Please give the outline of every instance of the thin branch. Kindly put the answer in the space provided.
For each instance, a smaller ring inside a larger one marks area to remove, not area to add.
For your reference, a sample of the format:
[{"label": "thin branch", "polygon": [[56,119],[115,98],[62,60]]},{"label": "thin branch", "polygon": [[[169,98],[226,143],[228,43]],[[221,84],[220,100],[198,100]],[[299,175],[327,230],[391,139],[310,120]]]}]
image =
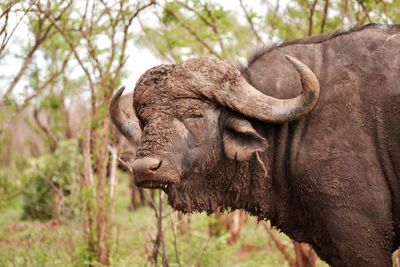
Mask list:
[{"label": "thin branch", "polygon": [[177,244],[176,229],[176,225],[173,220],[171,215],[172,213],[171,211],[169,214],[171,225],[173,236],[173,242],[176,258],[177,262],[179,267],[183,266],[182,265],[180,261],[178,247],[177,249]]},{"label": "thin branch", "polygon": [[118,151],[117,147],[109,145],[108,148],[109,152],[111,153],[110,168],[110,172],[109,176],[110,182],[110,198],[112,203],[111,207],[115,206],[114,205],[115,199],[115,195],[117,183],[117,177],[116,173],[117,165],[117,155]]},{"label": "thin branch", "polygon": [[165,241],[164,234],[162,228],[162,222],[163,218],[162,214],[163,210],[163,193],[160,189],[159,192],[159,209],[160,215],[159,213],[160,222],[159,229],[161,238],[162,248],[162,261],[163,267],[169,267],[166,251]]},{"label": "thin branch", "polygon": [[221,40],[221,35],[219,32],[215,18],[212,13],[208,7],[207,3],[204,3],[203,6],[209,17],[211,18],[212,22],[208,21],[203,15],[193,8],[189,6],[186,2],[182,2],[178,1],[176,3],[180,5],[186,9],[192,12],[205,24],[210,27],[216,36],[217,36],[219,45],[222,52],[223,54],[225,50],[225,48],[222,38]]},{"label": "thin branch", "polygon": [[48,85],[54,82],[60,75],[64,73],[65,68],[68,62],[71,55],[71,51],[69,53],[65,59],[61,67],[58,71],[54,73],[45,81],[44,81],[42,85],[38,86],[33,94],[24,99],[24,101],[21,105],[17,106],[9,116],[9,118],[7,122],[2,126],[3,129],[8,127],[23,110],[28,107],[31,102],[31,100],[38,96]]},{"label": "thin branch", "polygon": [[128,170],[130,174],[133,174],[133,172],[132,168],[129,163],[128,163],[121,158],[119,157],[117,157],[118,161]]},{"label": "thin branch", "polygon": [[250,15],[246,9],[243,3],[243,0],[239,0],[241,8],[243,11],[245,15],[251,29],[251,30],[258,41],[259,43],[264,44],[264,43],[258,33],[255,28],[255,26]]},{"label": "thin branch", "polygon": [[[126,46],[128,38],[128,31],[133,21],[133,19],[137,17],[140,13],[141,12],[147,8],[157,3],[155,2],[157,1],[151,0],[150,2],[142,6],[137,8],[135,12],[130,16],[127,22],[124,27],[123,34],[123,39],[121,48],[121,52],[118,63],[118,66],[115,72],[115,77],[119,77],[122,69],[126,62],[125,54],[126,50]],[[110,93],[111,95],[111,91],[110,89]]]},{"label": "thin branch", "polygon": [[67,56],[64,60],[61,67],[58,71],[54,73],[42,84],[36,88],[35,92],[31,95],[29,97],[25,98],[24,102],[20,108],[19,106],[19,110],[21,110],[28,105],[29,105],[30,101],[41,93],[47,86],[55,81],[60,75],[64,73],[65,69],[70,58],[72,52],[69,52]]},{"label": "thin branch", "polygon": [[99,76],[102,77],[103,77],[103,69],[101,64],[96,54],[96,50],[93,43],[92,44],[92,40],[84,30],[80,30],[80,31],[82,35],[87,42],[88,47],[89,55],[93,60],[95,62],[95,66],[94,66],[99,72]]},{"label": "thin branch", "polygon": [[5,92],[0,100],[0,108],[2,107],[9,96],[15,87],[22,77],[25,72],[28,68],[33,59],[33,56],[40,46],[45,40],[49,34],[53,24],[50,24],[47,29],[43,31],[43,35],[36,38],[35,37],[35,42],[33,46],[30,49],[25,57],[23,62],[19,70],[14,78],[5,91]]},{"label": "thin branch", "polygon": [[210,240],[210,236],[209,235],[206,241],[199,254],[198,255],[197,260],[196,258],[196,263],[191,266],[200,266],[200,262],[201,258],[208,246]]},{"label": "thin branch", "polygon": [[361,7],[365,16],[367,19],[370,24],[372,21],[371,16],[370,18],[369,13],[365,6],[361,0],[358,0],[357,2]]},{"label": "thin branch", "polygon": [[[207,25],[211,27],[216,34],[218,32],[215,25],[210,22],[200,13],[196,10],[189,6],[187,3],[179,1],[176,1],[176,3],[180,5],[186,9],[192,12],[202,21]],[[205,5],[204,7],[206,8]],[[208,9],[207,11],[209,11]]]},{"label": "thin branch", "polygon": [[[166,60],[171,64],[172,64],[176,63],[174,61],[175,56],[170,46],[169,45],[169,41],[168,34],[164,34],[164,36],[163,36],[166,40],[168,49],[168,53],[163,53],[159,47],[151,36],[146,29],[145,25],[143,23],[139,17],[138,20],[141,30],[145,37],[148,41],[150,46],[151,46],[156,50],[155,52],[162,58]],[[165,26],[165,24],[162,25]]]},{"label": "thin branch", "polygon": [[[44,39],[40,38],[42,39],[37,39],[36,38],[35,43],[31,49],[30,49],[25,57],[23,62],[19,70],[14,78],[5,91],[0,100],[0,108],[3,107],[3,106],[17,84],[22,77],[25,72],[32,61],[34,53],[37,51],[40,45],[44,40]],[[48,33],[48,32],[43,36],[46,37]]]},{"label": "thin branch", "polygon": [[326,21],[328,13],[329,4],[329,0],[325,0],[324,10],[323,11],[323,15],[322,19],[320,32],[321,34],[324,33]]},{"label": "thin branch", "polygon": [[[36,1],[32,1],[28,8],[26,9],[24,13],[16,24],[14,28],[12,30],[10,34],[7,39],[4,40],[0,48],[0,54],[1,54],[3,50],[4,50],[10,39],[21,22],[32,7],[37,1],[40,1],[38,0],[34,0]],[[8,17],[8,12],[7,15]],[[1,17],[3,14],[0,17],[1,19]]]},{"label": "thin branch", "polygon": [[215,56],[219,59],[222,59],[221,56],[212,49],[199,35],[186,24],[174,11],[170,10],[166,11],[173,16],[180,24],[183,28],[187,30],[198,42],[206,48],[209,52],[210,53]]},{"label": "thin branch", "polygon": [[91,142],[91,138],[90,129],[85,129],[83,135],[82,145],[83,165],[84,171],[83,178],[83,182],[84,186],[90,187],[93,185],[94,181],[94,175],[92,167],[91,156],[91,145],[90,147]]},{"label": "thin branch", "polygon": [[288,252],[286,249],[285,245],[278,239],[267,224],[266,222],[262,222],[263,225],[266,231],[273,241],[277,247],[281,252],[284,256],[290,267],[296,267],[296,262]]},{"label": "thin branch", "polygon": [[[3,35],[4,35],[1,46],[0,47],[0,57],[1,55],[1,54],[4,48],[2,47],[5,47],[4,44],[6,42],[7,38],[7,31],[6,31],[7,29],[9,17],[9,12],[5,13],[5,18],[3,26],[0,31],[0,36]],[[7,10],[9,10],[8,8]]]},{"label": "thin branch", "polygon": [[39,11],[43,14],[52,22],[54,26],[57,30],[63,37],[64,39],[67,43],[74,55],[74,56],[78,62],[78,63],[84,72],[89,82],[91,94],[92,102],[92,111],[96,110],[95,103],[96,103],[95,84],[89,71],[85,66],[76,48],[77,45],[72,42],[72,41],[66,33],[65,31],[51,15],[48,11],[45,11],[42,9],[40,4],[36,5]]},{"label": "thin branch", "polygon": [[6,7],[0,15],[0,20],[3,16],[7,16],[9,13],[11,9],[14,5],[18,3],[17,1],[11,1],[9,6]]},{"label": "thin branch", "polygon": [[[152,262],[153,260],[154,266],[158,266],[158,263],[157,265],[159,251],[161,240],[159,224],[161,224],[159,222],[161,221],[161,217],[157,208],[153,200],[146,194],[145,193],[146,198],[148,198],[150,205],[154,212],[157,222],[157,232],[155,240],[153,242],[153,251],[151,257]],[[161,202],[161,198],[159,201]]]},{"label": "thin branch", "polygon": [[210,18],[211,18],[212,22],[212,28],[214,32],[218,38],[218,41],[221,51],[222,54],[225,54],[225,48],[223,40],[221,37],[221,35],[218,29],[217,22],[214,15],[213,14],[209,8],[207,3],[204,3],[203,6],[207,13]]},{"label": "thin branch", "polygon": [[[167,53],[163,53],[160,49],[159,47],[153,39],[148,33],[148,32],[140,19],[138,19],[139,22],[146,37],[149,41],[150,45],[151,45],[155,48],[162,58],[166,60],[170,63],[172,64],[176,63],[176,60],[178,57],[174,51],[173,47],[171,44],[171,39],[167,33],[163,36],[166,41],[167,49],[168,47],[168,51]],[[157,18],[162,26],[163,27],[162,32],[167,32],[168,30],[168,25],[165,23],[157,12],[154,12],[154,14]]]},{"label": "thin branch", "polygon": [[107,16],[110,22],[111,28],[111,51],[107,66],[106,67],[106,73],[110,73],[114,60],[116,52],[116,41],[115,39],[117,31],[116,29],[119,21],[120,21],[120,18],[124,11],[123,6],[123,2],[121,1],[119,2],[120,6],[120,8],[118,11],[117,17],[114,20],[114,16],[112,13],[110,8],[105,1],[106,0],[100,0],[100,1],[104,7],[105,11],[105,13]]},{"label": "thin branch", "polygon": [[57,139],[52,132],[46,125],[42,123],[39,117],[39,110],[35,108],[33,111],[33,117],[35,121],[38,126],[42,131],[45,135],[49,141],[50,145],[50,148],[53,153],[57,147],[58,141]]},{"label": "thin branch", "polygon": [[311,36],[313,32],[313,17],[315,12],[315,8],[318,2],[318,0],[314,0],[312,4],[309,7],[310,14],[308,20],[309,24],[308,25],[308,36]]},{"label": "thin branch", "polygon": [[[57,21],[61,18],[65,11],[69,8],[70,4],[60,13],[60,15],[53,19],[49,26],[45,29],[39,29],[35,37],[35,42],[25,57],[23,62],[19,70],[9,86],[8,86],[0,100],[0,108],[2,108],[4,104],[15,87],[25,72],[28,68],[33,59],[33,56],[43,42],[50,36],[52,28]],[[39,25],[42,25],[43,22],[42,19],[39,19]],[[36,3],[36,7],[40,5],[40,3]]]}]

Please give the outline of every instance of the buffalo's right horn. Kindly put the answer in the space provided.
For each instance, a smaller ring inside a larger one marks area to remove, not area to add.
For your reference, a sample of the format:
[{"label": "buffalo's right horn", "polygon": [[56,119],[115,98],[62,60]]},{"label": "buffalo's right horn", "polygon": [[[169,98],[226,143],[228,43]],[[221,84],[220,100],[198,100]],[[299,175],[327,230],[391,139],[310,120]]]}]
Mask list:
[{"label": "buffalo's right horn", "polygon": [[120,105],[120,98],[125,89],[123,85],[112,97],[109,106],[109,111],[111,119],[113,123],[121,133],[121,134],[127,138],[129,142],[133,144],[137,144],[140,138],[140,128],[137,122],[132,118],[127,118],[127,116],[121,108]]},{"label": "buffalo's right horn", "polygon": [[[319,97],[320,91],[319,81],[313,72],[303,63],[299,60],[290,56],[286,55],[286,58],[296,70],[300,76],[302,87],[302,93],[296,97],[289,99],[277,99],[273,97],[265,95],[246,82],[241,89],[236,94],[232,94],[232,98],[227,100],[231,106],[246,115],[266,122],[279,123],[297,120],[311,111],[315,105]],[[236,103],[235,99],[240,99]]]}]

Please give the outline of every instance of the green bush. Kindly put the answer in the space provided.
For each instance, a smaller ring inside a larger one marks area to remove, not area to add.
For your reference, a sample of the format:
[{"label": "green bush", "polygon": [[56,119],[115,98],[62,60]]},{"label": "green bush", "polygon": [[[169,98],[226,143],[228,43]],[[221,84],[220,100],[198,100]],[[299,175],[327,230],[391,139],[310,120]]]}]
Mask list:
[{"label": "green bush", "polygon": [[30,219],[48,220],[52,218],[57,196],[62,196],[62,217],[73,215],[77,209],[77,195],[79,191],[78,185],[81,162],[81,157],[79,150],[78,144],[75,139],[59,142],[57,149],[53,153],[44,155],[38,158],[33,159],[29,162],[29,166],[23,173],[23,181],[24,185],[23,192],[23,219]]}]

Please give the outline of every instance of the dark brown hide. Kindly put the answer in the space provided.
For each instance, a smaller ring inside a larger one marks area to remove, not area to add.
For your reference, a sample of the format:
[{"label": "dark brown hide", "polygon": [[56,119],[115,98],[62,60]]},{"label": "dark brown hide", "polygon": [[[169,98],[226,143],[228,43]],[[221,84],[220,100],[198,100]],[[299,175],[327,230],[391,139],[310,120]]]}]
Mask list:
[{"label": "dark brown hide", "polygon": [[[391,266],[391,252],[398,248],[399,244],[400,197],[399,193],[400,151],[400,26],[389,26],[371,25],[352,32],[322,41],[298,45],[294,44],[281,47],[255,57],[242,71],[252,85],[264,92],[276,97],[289,98],[299,93],[301,87],[296,79],[286,79],[294,75],[293,71],[286,67],[281,57],[285,54],[290,54],[298,58],[312,69],[320,81],[321,95],[317,105],[309,115],[297,122],[270,128],[274,136],[270,149],[274,150],[273,183],[281,205],[288,207],[276,209],[286,219],[284,223],[278,220],[272,219],[273,223],[294,239],[312,244],[320,256],[330,264],[336,266]],[[285,89],[298,87],[293,91]]]},{"label": "dark brown hide", "polygon": [[[400,160],[400,26],[369,25],[361,28],[327,37],[291,42],[257,53],[242,70],[242,74],[252,86],[269,96],[285,99],[299,96],[302,87],[298,74],[285,59],[286,54],[294,56],[311,68],[320,82],[320,98],[312,111],[297,120],[285,123],[267,123],[249,117],[200,94],[196,93],[194,79],[184,68],[197,60],[189,61],[185,64],[160,66],[147,71],[138,83],[134,95],[134,107],[142,127],[142,142],[137,151],[137,160],[148,158],[159,161],[159,165],[134,182],[148,187],[147,181],[159,182],[168,195],[173,208],[186,212],[205,211],[210,213],[218,207],[235,209],[242,208],[261,219],[270,219],[272,224],[297,241],[311,243],[319,256],[333,266],[391,266],[391,253],[399,246],[400,234],[400,186],[399,182]],[[204,69],[208,69],[208,75],[202,76],[213,90],[223,90],[227,82],[235,85],[237,78],[232,71],[221,68],[219,61],[209,60]]]}]

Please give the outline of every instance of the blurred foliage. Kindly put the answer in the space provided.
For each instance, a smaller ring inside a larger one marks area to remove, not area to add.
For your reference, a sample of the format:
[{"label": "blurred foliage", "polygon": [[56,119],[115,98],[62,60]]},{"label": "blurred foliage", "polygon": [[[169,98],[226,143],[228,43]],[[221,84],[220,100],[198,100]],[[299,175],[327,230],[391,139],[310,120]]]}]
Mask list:
[{"label": "blurred foliage", "polygon": [[156,17],[160,21],[157,26],[147,26],[142,22],[143,33],[137,41],[141,44],[151,48],[163,58],[169,61],[178,63],[187,58],[196,55],[210,55],[219,58],[228,58],[234,55],[244,55],[249,50],[243,49],[249,42],[254,44],[247,26],[242,24],[236,20],[231,12],[216,2],[206,1],[187,1],[166,1],[160,13]]},{"label": "blurred foliage", "polygon": [[[243,4],[233,11],[224,7],[218,1],[184,0],[174,1],[166,0],[150,23],[141,22],[143,32],[139,34],[138,43],[153,50],[159,56],[165,60],[178,63],[187,58],[197,55],[207,55],[234,61],[249,55],[256,47],[287,39],[294,39],[319,34],[327,33],[373,22],[378,23],[400,23],[400,0],[386,1],[379,1],[359,0],[355,1],[345,0],[329,0],[261,1],[256,5],[252,4],[248,1],[237,1]],[[253,6],[259,6],[256,10]]]},{"label": "blurred foliage", "polygon": [[79,192],[80,171],[82,159],[76,140],[68,140],[60,142],[59,146],[53,153],[44,155],[30,160],[28,168],[24,171],[22,176],[23,180],[23,219],[33,219],[48,220],[52,218],[55,204],[56,194],[60,194],[62,205],[62,215],[65,217],[70,217],[77,214],[78,204],[77,196]]},{"label": "blurred foliage", "polygon": [[[166,209],[165,237],[169,266],[178,266],[176,255],[178,254],[181,266],[219,266],[223,267],[236,266],[246,267],[261,266],[288,266],[283,256],[278,250],[268,239],[262,225],[257,224],[256,218],[249,218],[249,222],[244,227],[239,242],[232,246],[226,244],[228,237],[226,232],[219,236],[209,237],[207,232],[209,217],[205,214],[194,214],[192,218],[192,231],[190,235],[177,235],[177,253],[174,247],[174,240],[170,216],[175,220],[175,214]],[[92,265],[97,266],[95,262],[88,261],[88,252],[85,248],[84,238],[80,230],[81,226],[77,220],[71,220],[57,227],[40,223],[36,221],[18,221],[21,216],[19,207],[9,208],[0,213],[0,266],[65,267],[76,267]],[[150,237],[156,233],[156,221],[150,208],[146,207],[138,209],[134,212],[128,212],[129,198],[128,179],[126,175],[120,174],[121,182],[117,192],[118,196],[115,208],[114,219],[114,234],[111,259],[111,266],[119,267],[142,266],[149,266],[146,252],[146,248],[151,247]],[[282,242],[290,248],[291,242],[287,237],[282,235]],[[319,260],[317,267],[328,266]]]}]

